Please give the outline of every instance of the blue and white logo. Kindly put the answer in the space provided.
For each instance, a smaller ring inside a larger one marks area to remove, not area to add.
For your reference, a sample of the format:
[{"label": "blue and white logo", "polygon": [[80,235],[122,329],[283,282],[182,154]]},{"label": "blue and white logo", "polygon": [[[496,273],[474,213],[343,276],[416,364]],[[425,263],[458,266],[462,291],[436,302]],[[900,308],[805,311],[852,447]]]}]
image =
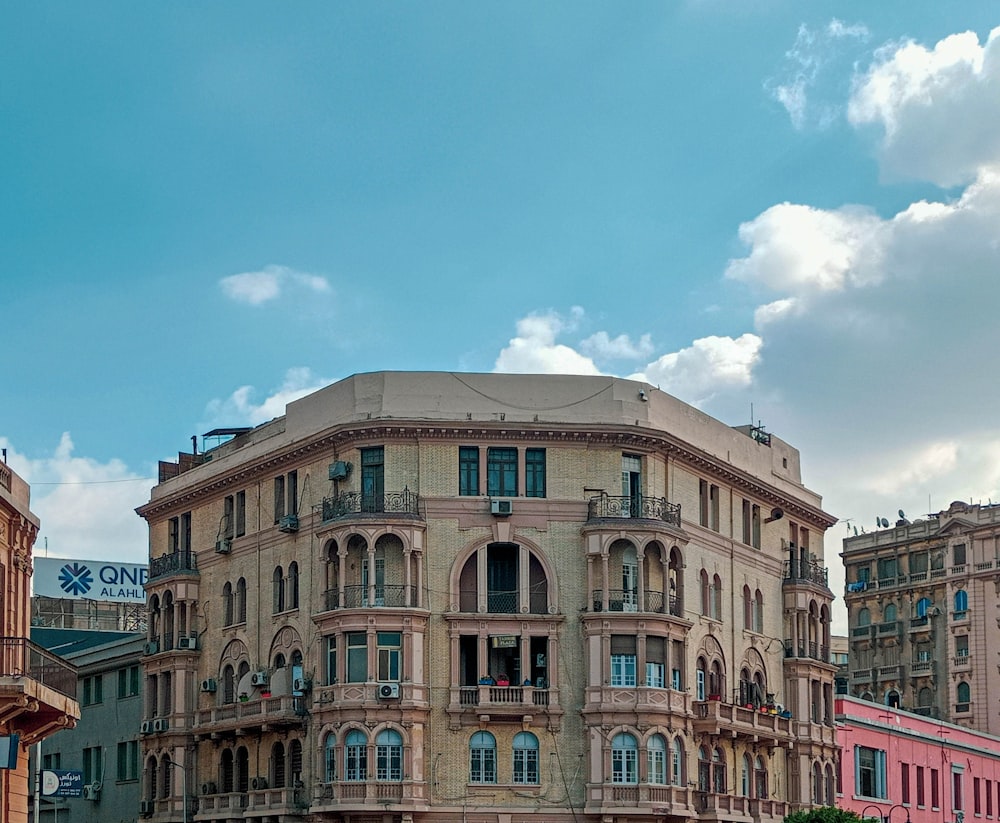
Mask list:
[{"label": "blue and white logo", "polygon": [[59,578],[59,585],[64,591],[73,596],[81,596],[90,591],[94,579],[88,567],[78,563],[66,564],[60,571]]}]

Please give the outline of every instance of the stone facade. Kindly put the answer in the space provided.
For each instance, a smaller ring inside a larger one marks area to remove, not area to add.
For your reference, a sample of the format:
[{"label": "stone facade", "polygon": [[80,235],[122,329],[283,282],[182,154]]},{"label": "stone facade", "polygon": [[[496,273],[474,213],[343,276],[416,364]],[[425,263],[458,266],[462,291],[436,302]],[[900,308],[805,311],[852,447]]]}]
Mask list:
[{"label": "stone facade", "polygon": [[828,588],[822,534],[834,521],[801,482],[798,451],[759,429],[729,427],[647,385],[614,378],[423,373],[358,374],[288,405],[286,415],[252,430],[228,430],[229,442],[161,466],[161,482],[139,512],[150,526],[149,603],[142,815],[176,821],[184,811],[180,772],[188,786],[188,811],[200,819],[309,817],[346,823],[580,821],[622,823],[698,815],[706,819],[775,819],[813,803],[811,775],[817,762],[825,774],[836,761]]}]

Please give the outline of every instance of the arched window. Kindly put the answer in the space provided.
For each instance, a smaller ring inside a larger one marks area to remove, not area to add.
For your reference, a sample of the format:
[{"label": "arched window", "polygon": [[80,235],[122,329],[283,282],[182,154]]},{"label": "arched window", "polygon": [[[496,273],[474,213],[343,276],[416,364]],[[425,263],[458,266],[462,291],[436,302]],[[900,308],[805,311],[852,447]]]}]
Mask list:
[{"label": "arched window", "polygon": [[744,754],[742,758],[741,781],[741,795],[747,797],[751,797],[751,784],[752,772],[751,759],[748,754]]},{"label": "arched window", "polygon": [[832,806],[835,804],[835,796],[836,784],[832,766],[828,764],[825,769],[825,805]]},{"label": "arched window", "polygon": [[666,759],[666,742],[662,735],[654,734],[649,739],[647,745],[647,782],[651,784],[667,784]]},{"label": "arched window", "polygon": [[754,630],[758,633],[763,633],[764,615],[764,598],[762,593],[759,589],[755,591],[754,610]]},{"label": "arched window", "polygon": [[892,708],[900,709],[900,701],[901,701],[899,692],[895,690],[889,690],[886,695],[886,705]]},{"label": "arched window", "polygon": [[171,759],[168,755],[164,755],[161,760],[160,785],[159,792],[159,796],[163,798],[169,798],[172,794],[172,773]]},{"label": "arched window", "polygon": [[966,589],[959,589],[954,596],[954,611],[956,614],[956,618],[965,613],[968,609],[968,595]]},{"label": "arched window", "polygon": [[823,781],[820,762],[814,762],[812,770],[812,802],[817,805],[822,805],[824,800]]},{"label": "arched window", "polygon": [[884,622],[888,623],[897,621],[897,608],[895,604],[889,602],[884,609]]},{"label": "arched window", "polygon": [[159,771],[157,758],[151,756],[147,762],[146,773],[147,771],[147,796],[150,800],[154,800],[158,797],[159,789],[158,775]]},{"label": "arched window", "polygon": [[236,755],[236,792],[247,793],[249,786],[249,757],[247,747],[242,746],[237,748]]},{"label": "arched window", "polygon": [[233,666],[228,664],[223,668],[222,679],[223,704],[230,704],[234,702],[236,698],[235,689],[236,685]]},{"label": "arched window", "polygon": [[537,737],[529,732],[520,732],[513,738],[513,784],[520,784],[537,785],[539,781],[539,745]]},{"label": "arched window", "polygon": [[742,595],[743,599],[744,625],[744,630],[754,630],[754,625],[753,608],[754,604],[749,586],[744,585]]},{"label": "arched window", "polygon": [[278,566],[274,570],[272,577],[273,593],[273,612],[278,613],[285,610],[285,590],[282,566]]},{"label": "arched window", "polygon": [[470,783],[485,784],[492,784],[497,782],[496,760],[496,742],[494,736],[488,732],[480,731],[472,735],[470,742]]},{"label": "arched window", "polygon": [[924,597],[919,599],[915,605],[915,616],[918,618],[923,618],[927,616],[928,610],[931,606],[933,602],[928,598]]},{"label": "arched window", "polygon": [[238,581],[236,587],[236,601],[235,605],[236,621],[239,623],[246,623],[246,583],[245,579],[241,577]]},{"label": "arched window", "polygon": [[612,782],[623,784],[634,784],[638,782],[638,748],[636,738],[628,733],[619,733],[611,740],[611,754]]},{"label": "arched window", "polygon": [[727,792],[726,785],[726,764],[724,756],[720,748],[714,748],[712,755],[713,783],[713,791],[718,794],[724,794]]},{"label": "arched window", "polygon": [[711,607],[711,596],[709,578],[707,571],[702,568],[700,575],[702,610],[703,616],[709,616]]},{"label": "arched window", "polygon": [[302,741],[296,738],[289,741],[288,752],[288,770],[290,775],[292,787],[302,785]]},{"label": "arched window", "polygon": [[754,761],[754,796],[759,799],[768,799],[768,774],[764,760],[758,755]]},{"label": "arched window", "polygon": [[960,704],[968,704],[971,700],[971,689],[969,683],[964,681],[960,681],[957,686],[956,693],[957,702]]},{"label": "arched window", "polygon": [[678,737],[674,739],[671,751],[671,784],[675,786],[684,786],[683,761],[683,743],[682,738]]},{"label": "arched window", "polygon": [[933,704],[933,693],[931,689],[927,687],[921,687],[917,696],[917,705],[921,707],[931,707]]},{"label": "arched window", "polygon": [[299,609],[299,570],[297,562],[294,561],[289,564],[287,585],[288,593],[288,609]]},{"label": "arched window", "polygon": [[279,652],[274,656],[273,666],[275,670],[285,668],[286,660],[284,654]]},{"label": "arched window", "polygon": [[221,754],[220,765],[220,783],[219,788],[222,793],[230,793],[234,792],[235,768],[234,752],[230,749],[224,749]]},{"label": "arched window", "polygon": [[723,591],[721,577],[716,574],[713,579],[713,583],[711,597],[711,617],[717,620],[722,620],[722,607],[721,609]]},{"label": "arched window", "polygon": [[327,735],[324,741],[324,782],[331,783],[336,781],[336,754],[337,744],[336,735],[331,733]]},{"label": "arched window", "polygon": [[857,624],[859,627],[864,626],[869,626],[871,622],[870,610],[866,607],[864,607],[859,610],[857,620]]},{"label": "arched window", "polygon": [[234,621],[234,604],[233,589],[231,583],[227,581],[223,588],[223,626],[231,626]]},{"label": "arched window", "polygon": [[376,780],[397,782],[402,780],[402,755],[403,741],[402,737],[397,731],[390,729],[383,729],[376,737]]},{"label": "arched window", "polygon": [[695,699],[698,701],[704,701],[706,698],[707,676],[707,665],[704,657],[698,657],[696,664],[696,695]]},{"label": "arched window", "polygon": [[348,781],[367,781],[367,740],[365,734],[359,730],[355,729],[347,733],[345,740],[345,772],[344,779]]},{"label": "arched window", "polygon": [[707,750],[703,747],[699,747],[698,752],[698,791],[706,793],[710,792],[711,782],[711,764]]},{"label": "arched window", "polygon": [[286,766],[284,745],[279,741],[272,746],[271,753],[271,762],[272,784],[273,788],[281,788],[285,787],[286,781]]}]

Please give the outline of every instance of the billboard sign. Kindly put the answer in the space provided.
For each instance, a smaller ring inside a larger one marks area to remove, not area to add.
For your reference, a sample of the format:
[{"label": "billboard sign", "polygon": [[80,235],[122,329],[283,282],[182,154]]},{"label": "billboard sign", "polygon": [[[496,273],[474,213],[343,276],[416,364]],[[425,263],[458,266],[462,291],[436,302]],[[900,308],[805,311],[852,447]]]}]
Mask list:
[{"label": "billboard sign", "polygon": [[99,561],[74,560],[34,557],[33,591],[36,596],[128,603],[145,603],[146,597],[143,587],[147,579],[148,567],[144,565]]},{"label": "billboard sign", "polygon": [[41,774],[41,794],[46,797],[81,797],[83,788],[83,772],[75,770],[43,770]]}]

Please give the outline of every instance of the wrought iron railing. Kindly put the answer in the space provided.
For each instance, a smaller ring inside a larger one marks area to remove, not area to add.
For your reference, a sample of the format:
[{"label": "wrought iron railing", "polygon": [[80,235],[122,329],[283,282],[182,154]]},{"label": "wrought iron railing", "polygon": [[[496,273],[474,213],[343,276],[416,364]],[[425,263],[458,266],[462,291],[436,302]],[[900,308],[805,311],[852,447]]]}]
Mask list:
[{"label": "wrought iron railing", "polygon": [[602,493],[601,495],[591,498],[588,505],[588,520],[605,519],[632,518],[658,520],[681,527],[681,505],[669,502],[664,497],[630,496],[613,496]]},{"label": "wrought iron railing", "polygon": [[817,660],[830,663],[830,647],[824,644],[820,644],[815,641],[804,641],[800,640],[796,642],[786,638],[785,643],[785,658],[805,658]]},{"label": "wrought iron railing", "polygon": [[816,561],[810,560],[789,559],[784,562],[784,581],[806,582],[828,587],[828,571],[825,566]]},{"label": "wrought iron railing", "polygon": [[337,496],[324,498],[322,505],[322,518],[324,522],[354,515],[400,514],[419,516],[419,495],[407,488],[402,491],[373,495],[355,491],[344,492]]},{"label": "wrought iron railing", "polygon": [[158,577],[179,572],[197,571],[196,554],[191,551],[180,551],[164,554],[149,561],[148,580],[152,580]]},{"label": "wrought iron railing", "polygon": [[[664,593],[657,591],[644,591],[645,608],[640,608],[638,593],[634,590],[613,590],[608,590],[608,611],[615,612],[636,612],[640,611],[658,613],[666,613],[676,616],[681,616],[680,602],[676,595],[670,594],[667,599],[666,608],[664,610]],[[593,611],[603,611],[603,590],[593,590],[592,595]]]},{"label": "wrought iron railing", "polygon": [[77,692],[77,668],[63,659],[23,637],[0,637],[0,675],[28,677],[64,695],[75,699]]}]

